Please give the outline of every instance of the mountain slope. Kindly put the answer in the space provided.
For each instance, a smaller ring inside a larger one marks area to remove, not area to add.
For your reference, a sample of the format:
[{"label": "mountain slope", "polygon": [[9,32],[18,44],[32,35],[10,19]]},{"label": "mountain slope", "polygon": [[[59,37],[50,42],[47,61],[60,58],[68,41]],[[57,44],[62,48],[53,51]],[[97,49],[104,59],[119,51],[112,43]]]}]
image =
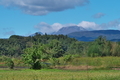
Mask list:
[{"label": "mountain slope", "polygon": [[64,27],[62,28],[58,31],[53,34],[64,34],[64,35],[74,32],[82,31],[86,31],[87,30],[82,27],[76,26],[67,26],[69,27]]}]

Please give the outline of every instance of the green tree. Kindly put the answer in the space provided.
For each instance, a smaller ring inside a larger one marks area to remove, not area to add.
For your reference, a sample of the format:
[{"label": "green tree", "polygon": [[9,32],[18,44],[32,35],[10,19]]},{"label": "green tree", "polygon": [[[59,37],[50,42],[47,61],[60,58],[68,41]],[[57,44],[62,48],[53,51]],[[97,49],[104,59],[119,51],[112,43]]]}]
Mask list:
[{"label": "green tree", "polygon": [[68,49],[66,53],[67,54],[78,54],[82,56],[84,53],[86,45],[85,42],[76,41],[76,42],[71,43],[71,44]]},{"label": "green tree", "polygon": [[100,46],[95,44],[94,44],[90,45],[90,47],[88,48],[88,52],[87,53],[89,57],[94,57],[101,56]]},{"label": "green tree", "polygon": [[118,43],[114,42],[113,42],[111,51],[111,55],[114,56],[120,56],[120,45]]},{"label": "green tree", "polygon": [[53,39],[55,40],[50,41],[48,45],[46,45],[47,50],[46,48],[47,52],[48,53],[52,56],[51,57],[59,58],[58,57],[64,56],[63,55],[65,52],[62,45],[60,41]]},{"label": "green tree", "polygon": [[111,56],[112,52],[111,54],[112,44],[110,41],[107,41],[104,46],[104,47],[102,51],[102,55],[105,56]]},{"label": "green tree", "polygon": [[29,68],[34,69],[41,69],[42,68],[41,63],[42,62],[45,57],[46,59],[46,55],[47,55],[45,50],[44,49],[43,45],[39,44],[37,45],[35,45],[29,48],[27,48],[24,50],[23,59],[25,62],[26,63],[30,65],[31,67]]},{"label": "green tree", "polygon": [[88,52],[87,51],[88,55],[89,56],[93,57],[100,56],[106,56],[106,52],[109,52],[104,49],[109,48],[107,47],[106,46],[107,41],[105,37],[101,36],[98,37],[98,38],[89,45]]}]

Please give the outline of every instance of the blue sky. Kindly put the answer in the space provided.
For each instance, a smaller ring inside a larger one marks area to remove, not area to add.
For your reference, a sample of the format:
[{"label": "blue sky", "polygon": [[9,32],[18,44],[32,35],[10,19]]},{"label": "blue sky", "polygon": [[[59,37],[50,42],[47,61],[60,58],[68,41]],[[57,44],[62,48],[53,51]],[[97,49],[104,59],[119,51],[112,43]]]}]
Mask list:
[{"label": "blue sky", "polygon": [[26,36],[34,33],[39,31],[43,33],[51,33],[59,30],[60,28],[74,25],[81,26],[86,29],[89,30],[99,30],[104,29],[102,30],[111,29],[115,29],[120,30],[120,0],[0,0],[0,38],[7,38],[12,35],[16,34],[17,35],[21,35]]}]

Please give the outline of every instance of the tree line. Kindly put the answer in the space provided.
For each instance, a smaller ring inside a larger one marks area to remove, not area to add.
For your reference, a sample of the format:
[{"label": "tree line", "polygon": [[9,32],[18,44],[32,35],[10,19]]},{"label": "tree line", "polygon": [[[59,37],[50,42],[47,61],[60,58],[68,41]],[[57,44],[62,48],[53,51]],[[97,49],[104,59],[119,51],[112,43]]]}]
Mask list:
[{"label": "tree line", "polygon": [[44,34],[46,35],[37,34],[34,36],[29,36],[27,37],[15,35],[10,36],[10,38],[8,39],[0,39],[0,53],[1,57],[3,55],[8,56],[19,57],[23,54],[24,54],[26,49],[30,49],[29,50],[34,47],[41,46],[45,51],[47,56],[49,54],[50,57],[54,57],[57,58],[62,56],[71,54],[72,55],[76,54],[80,56],[87,56],[91,57],[102,56],[120,56],[120,42],[114,42],[108,41],[105,37],[101,36],[98,37],[98,38],[91,42],[85,42],[79,41],[73,38],[69,38],[68,36],[60,35],[50,35]]}]

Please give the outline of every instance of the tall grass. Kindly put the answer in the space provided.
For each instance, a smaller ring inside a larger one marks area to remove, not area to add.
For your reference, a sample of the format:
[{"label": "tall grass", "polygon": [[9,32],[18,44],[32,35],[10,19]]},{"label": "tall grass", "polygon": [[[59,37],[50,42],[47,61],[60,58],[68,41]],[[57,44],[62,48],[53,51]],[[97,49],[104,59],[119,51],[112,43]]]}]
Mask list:
[{"label": "tall grass", "polygon": [[83,66],[87,65],[88,66],[93,66],[95,68],[103,68],[108,69],[106,68],[110,69],[108,68],[120,67],[120,63],[119,60],[120,62],[120,57],[93,57],[95,58],[89,57],[82,57],[78,58],[74,58],[69,64],[71,65],[80,66],[84,65]]}]

